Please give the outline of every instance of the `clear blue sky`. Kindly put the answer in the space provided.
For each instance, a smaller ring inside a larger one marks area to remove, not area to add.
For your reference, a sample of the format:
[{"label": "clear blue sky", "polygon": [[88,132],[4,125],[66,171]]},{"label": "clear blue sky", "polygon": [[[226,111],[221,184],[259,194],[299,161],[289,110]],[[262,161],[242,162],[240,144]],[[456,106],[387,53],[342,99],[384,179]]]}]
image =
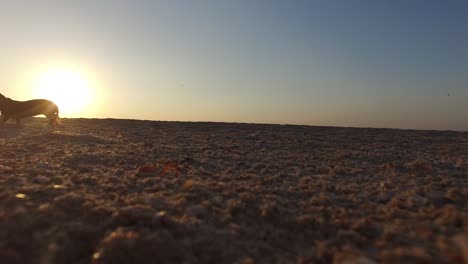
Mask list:
[{"label": "clear blue sky", "polygon": [[162,120],[223,121],[351,126],[468,130],[468,2],[452,0],[443,1],[309,0],[282,1],[268,0],[219,0],[179,1],[175,0],[121,1],[117,0],[45,1],[19,1],[0,2],[0,92],[10,97],[26,99],[28,88],[22,81],[34,67],[40,64],[57,64],[78,65],[98,80],[96,87],[101,96],[97,110],[83,115],[87,117],[106,117]]}]

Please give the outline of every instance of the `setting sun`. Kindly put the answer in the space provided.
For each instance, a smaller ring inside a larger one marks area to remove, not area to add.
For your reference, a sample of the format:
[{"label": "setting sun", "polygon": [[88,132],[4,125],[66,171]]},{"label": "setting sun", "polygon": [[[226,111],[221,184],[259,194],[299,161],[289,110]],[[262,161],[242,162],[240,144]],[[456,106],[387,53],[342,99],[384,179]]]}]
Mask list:
[{"label": "setting sun", "polygon": [[66,68],[58,68],[49,70],[39,76],[33,87],[38,98],[42,98],[51,100],[57,104],[60,110],[60,116],[65,117],[73,117],[78,116],[83,113],[84,108],[90,103],[93,98],[92,88],[89,80],[85,76],[85,75],[78,71]]}]

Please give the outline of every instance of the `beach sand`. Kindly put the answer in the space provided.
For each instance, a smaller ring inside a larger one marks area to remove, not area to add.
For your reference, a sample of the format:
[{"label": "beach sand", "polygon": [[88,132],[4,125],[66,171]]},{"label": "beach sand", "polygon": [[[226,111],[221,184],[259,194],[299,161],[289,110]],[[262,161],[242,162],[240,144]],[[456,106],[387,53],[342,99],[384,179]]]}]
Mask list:
[{"label": "beach sand", "polygon": [[0,263],[68,263],[348,263],[468,263],[468,132],[407,130],[194,122],[170,122],[106,119],[63,119],[60,127],[53,131],[45,130],[47,122],[43,117],[23,120],[21,127],[9,122],[0,129]]}]

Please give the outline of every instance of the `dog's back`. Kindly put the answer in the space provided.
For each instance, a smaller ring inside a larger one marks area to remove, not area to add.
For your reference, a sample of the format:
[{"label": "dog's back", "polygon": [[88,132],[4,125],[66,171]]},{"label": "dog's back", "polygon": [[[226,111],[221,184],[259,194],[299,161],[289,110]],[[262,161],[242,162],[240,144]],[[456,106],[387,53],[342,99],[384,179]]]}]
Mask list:
[{"label": "dog's back", "polygon": [[54,114],[58,114],[58,107],[52,102],[48,100],[44,99],[37,99],[25,101],[18,101],[7,98],[3,100],[6,102],[0,103],[0,110],[2,113],[2,115],[7,115],[12,118],[24,118],[38,115],[43,114],[47,116],[50,116]]},{"label": "dog's back", "polygon": [[15,118],[18,123],[20,119],[34,116],[43,114],[48,118],[51,123],[55,124],[58,118],[59,111],[57,105],[50,100],[42,99],[37,99],[25,101],[19,101],[13,100],[4,96],[0,93],[0,110],[3,117],[4,115],[3,123],[10,118]]}]

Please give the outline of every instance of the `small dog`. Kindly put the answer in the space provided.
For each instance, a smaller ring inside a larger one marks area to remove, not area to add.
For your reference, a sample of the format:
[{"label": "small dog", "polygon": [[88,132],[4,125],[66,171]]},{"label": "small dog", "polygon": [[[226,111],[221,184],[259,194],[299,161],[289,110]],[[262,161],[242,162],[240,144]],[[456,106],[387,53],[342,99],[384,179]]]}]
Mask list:
[{"label": "small dog", "polygon": [[47,117],[49,121],[49,125],[56,127],[59,111],[57,105],[51,101],[44,99],[39,99],[24,101],[19,101],[13,100],[4,96],[5,95],[0,94],[0,106],[1,116],[4,118],[0,121],[0,125],[3,125],[8,119],[12,118],[16,119],[17,124],[20,124],[21,119],[34,116],[43,114]]}]

